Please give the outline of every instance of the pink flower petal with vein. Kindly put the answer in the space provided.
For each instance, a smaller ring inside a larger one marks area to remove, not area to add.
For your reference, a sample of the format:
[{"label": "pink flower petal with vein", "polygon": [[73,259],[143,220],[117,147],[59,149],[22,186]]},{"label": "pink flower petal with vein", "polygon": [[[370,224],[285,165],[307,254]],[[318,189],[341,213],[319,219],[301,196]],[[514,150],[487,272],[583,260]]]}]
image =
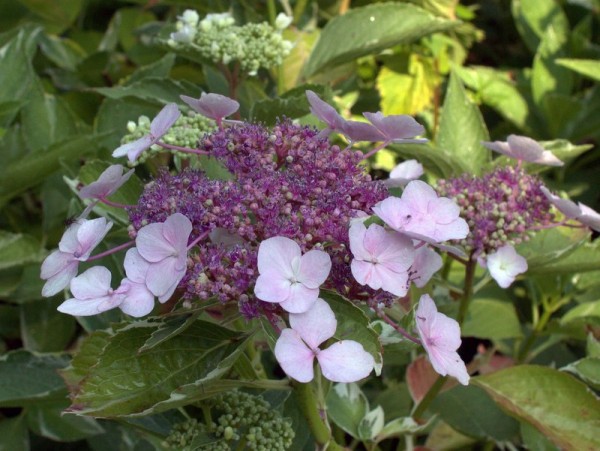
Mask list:
[{"label": "pink flower petal with vein", "polygon": [[300,336],[311,349],[315,349],[335,334],[337,325],[337,321],[331,308],[325,300],[319,298],[308,311],[298,314],[289,314],[290,325]]},{"label": "pink flower petal with vein", "polygon": [[317,353],[317,359],[320,365],[323,376],[332,381],[346,383],[355,382],[368,376],[374,368],[374,358],[370,353],[366,352],[361,344],[352,340],[344,340],[333,344],[328,348]]},{"label": "pink flower petal with vein", "polygon": [[202,93],[200,98],[198,99],[183,95],[179,97],[194,110],[202,115],[218,122],[239,110],[240,103],[228,97],[219,94],[211,93]]},{"label": "pink flower petal with vein", "polygon": [[97,198],[99,199],[107,197],[113,194],[130,178],[134,171],[134,168],[123,174],[123,166],[119,165],[111,165],[104,171],[102,173],[97,180],[82,188],[78,194],[81,199],[92,198]]},{"label": "pink flower petal with vein", "polygon": [[291,329],[284,329],[276,343],[274,353],[279,364],[287,375],[303,383],[310,382],[314,377],[314,371],[313,367],[314,357],[314,353],[302,340],[298,332]]}]

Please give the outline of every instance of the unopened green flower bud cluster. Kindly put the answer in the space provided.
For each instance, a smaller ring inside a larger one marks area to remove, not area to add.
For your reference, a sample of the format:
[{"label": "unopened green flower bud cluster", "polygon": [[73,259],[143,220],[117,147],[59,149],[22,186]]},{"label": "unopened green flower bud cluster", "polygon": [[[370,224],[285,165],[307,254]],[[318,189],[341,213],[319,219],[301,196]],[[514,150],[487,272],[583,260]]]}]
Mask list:
[{"label": "unopened green flower bud cluster", "polygon": [[166,448],[186,451],[191,450],[191,445],[196,437],[200,434],[208,437],[213,436],[217,441],[194,447],[194,449],[205,451],[213,450],[217,451],[235,449],[244,443],[244,449],[260,451],[284,451],[290,449],[294,437],[294,433],[290,420],[283,418],[279,412],[275,410],[261,397],[237,391],[233,391],[216,396],[209,401],[215,419],[210,428],[195,420],[188,420],[175,426],[164,444]]},{"label": "unopened green flower bud cluster", "polygon": [[197,52],[200,58],[219,64],[239,63],[240,69],[251,76],[256,75],[260,68],[270,68],[281,64],[284,58],[289,55],[293,45],[290,41],[283,39],[281,31],[289,25],[291,19],[283,14],[279,15],[275,22],[275,28],[266,22],[258,23],[251,23],[241,26],[235,24],[235,20],[229,13],[209,14],[201,21],[197,12],[192,10],[186,10],[176,24],[177,31],[171,34],[170,38],[167,42],[171,48]]},{"label": "unopened green flower bud cluster", "polygon": [[[205,117],[191,110],[186,114],[182,114],[166,134],[161,137],[160,141],[170,145],[193,149],[197,148],[199,139],[206,133],[216,130],[216,122]],[[140,116],[137,122],[129,121],[127,125],[127,129],[129,133],[122,138],[121,144],[132,142],[150,133],[150,119],[146,116]],[[141,164],[158,153],[163,153],[168,150],[160,146],[155,144],[145,151],[142,154],[135,162],[129,162],[130,166]],[[181,152],[171,150],[171,152],[178,155],[183,158],[188,158],[193,154]]]}]

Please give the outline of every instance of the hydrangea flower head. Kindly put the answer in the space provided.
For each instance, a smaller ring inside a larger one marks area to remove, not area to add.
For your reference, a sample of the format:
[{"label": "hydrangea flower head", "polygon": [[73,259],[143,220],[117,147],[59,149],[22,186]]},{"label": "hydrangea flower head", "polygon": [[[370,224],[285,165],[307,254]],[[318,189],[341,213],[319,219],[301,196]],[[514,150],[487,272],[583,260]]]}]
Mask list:
[{"label": "hydrangea flower head", "polygon": [[157,223],[149,224],[139,230],[136,239],[136,246],[140,256],[149,264],[146,272],[145,281],[147,288],[162,302],[167,301],[171,296],[184,276],[187,268],[187,252],[188,240],[192,230],[192,225],[189,219],[181,213],[175,213],[167,218],[163,223]]},{"label": "hydrangea flower head", "polygon": [[513,246],[505,245],[496,251],[487,255],[484,265],[489,270],[490,274],[500,287],[504,288],[508,288],[519,274],[526,272],[528,267],[526,259],[519,255],[516,251]]},{"label": "hydrangea flower head", "polygon": [[402,194],[401,198],[389,197],[373,207],[373,211],[389,226],[395,230],[417,239],[430,240],[437,243],[448,240],[465,238],[470,230],[464,219],[459,217],[460,211],[458,205],[448,198],[438,196],[433,188],[424,182],[416,180],[409,183]]},{"label": "hydrangea flower head", "polygon": [[367,112],[362,113],[381,134],[386,142],[403,143],[423,143],[427,141],[426,139],[412,139],[416,136],[425,133],[425,128],[409,115],[393,115],[385,116],[380,112],[372,113]]},{"label": "hydrangea flower head", "polygon": [[133,174],[134,170],[132,169],[123,174],[123,166],[119,165],[111,165],[104,171],[102,173],[97,180],[82,188],[81,189],[78,194],[81,199],[91,198],[102,199],[114,194]]},{"label": "hydrangea flower head", "polygon": [[506,244],[515,245],[529,239],[528,231],[553,223],[554,217],[550,211],[550,203],[543,194],[541,181],[536,177],[528,174],[521,167],[498,167],[489,173],[476,177],[466,174],[457,178],[445,180],[438,180],[437,187],[439,194],[453,199],[460,207],[462,217],[466,220],[471,232],[461,243],[470,252],[474,252],[477,256],[493,252]]},{"label": "hydrangea flower head", "polygon": [[180,111],[175,103],[169,103],[164,107],[152,121],[150,125],[150,133],[132,142],[124,144],[113,151],[112,156],[116,158],[127,155],[129,162],[136,161],[142,152],[154,144],[158,142],[161,138],[177,120],[180,116]]},{"label": "hydrangea flower head", "polygon": [[324,377],[335,382],[351,383],[364,378],[374,369],[374,359],[372,355],[365,351],[361,344],[352,340],[343,340],[335,343],[323,351],[319,346],[334,335],[337,327],[337,322],[331,308],[324,300],[319,298],[308,311],[300,314],[290,314],[290,322],[291,328],[284,329],[276,343],[275,354],[277,360],[286,374],[300,382],[306,383],[311,381],[314,377],[313,361],[316,356]]},{"label": "hydrangea flower head", "polygon": [[350,228],[349,232],[350,248],[354,256],[351,265],[352,274],[361,285],[367,285],[375,290],[382,289],[400,297],[406,295],[409,286],[408,279],[408,271],[413,262],[415,252],[411,239],[396,232],[388,231],[376,224],[371,224],[368,230],[362,222],[354,222]]},{"label": "hydrangea flower head", "polygon": [[277,303],[288,312],[295,313],[301,313],[307,311],[314,303],[318,297],[320,285],[324,283],[328,276],[331,269],[331,259],[326,252],[318,250],[312,250],[302,255],[300,246],[291,239],[284,237],[272,237],[260,243],[257,261],[259,274],[254,291],[257,297],[263,301]]},{"label": "hydrangea flower head", "polygon": [[565,164],[549,151],[544,149],[538,142],[528,137],[517,135],[509,135],[506,142],[497,141],[491,142],[484,141],[482,144],[489,149],[494,151],[516,159],[522,161],[552,166],[561,166]]},{"label": "hydrangea flower head", "polygon": [[421,297],[415,313],[417,330],[423,346],[427,353],[433,367],[436,372],[443,376],[449,375],[455,377],[462,385],[467,385],[469,381],[469,375],[463,362],[457,352],[461,342],[459,325],[457,321],[443,314],[438,312],[436,305],[429,295],[426,294]]},{"label": "hydrangea flower head", "polygon": [[383,182],[389,187],[404,187],[411,181],[419,178],[424,174],[423,166],[417,160],[411,159],[413,160],[407,160],[399,164],[393,168],[389,175],[389,179]]},{"label": "hydrangea flower head", "polygon": [[220,128],[223,119],[238,111],[240,103],[228,97],[219,94],[209,93],[202,93],[200,98],[196,99],[185,95],[179,97],[194,110],[204,116],[216,121],[217,124]]},{"label": "hydrangea flower head", "polygon": [[80,219],[67,229],[59,243],[59,249],[51,253],[44,261],[41,266],[41,278],[47,281],[42,290],[42,295],[46,297],[52,296],[68,286],[70,282],[77,274],[79,263],[88,259],[92,251],[104,238],[112,226],[112,222],[107,222],[105,218],[98,218],[92,220]]}]

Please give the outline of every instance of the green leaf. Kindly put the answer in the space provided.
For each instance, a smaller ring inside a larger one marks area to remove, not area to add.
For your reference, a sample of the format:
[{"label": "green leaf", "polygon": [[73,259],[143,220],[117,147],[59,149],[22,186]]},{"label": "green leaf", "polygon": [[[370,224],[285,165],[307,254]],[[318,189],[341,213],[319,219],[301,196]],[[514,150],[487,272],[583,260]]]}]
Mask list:
[{"label": "green leaf", "polygon": [[278,69],[279,74],[278,78],[279,88],[279,92],[284,92],[295,87],[300,82],[302,70],[319,36],[320,32],[319,28],[300,30],[295,27],[289,27],[282,31],[283,38],[295,44],[289,55],[284,60]]},{"label": "green leaf", "polygon": [[430,171],[436,176],[442,178],[449,178],[460,175],[467,171],[467,165],[452,154],[446,152],[440,148],[435,146],[430,143],[424,144],[413,144],[391,145],[387,148],[404,159],[417,159],[426,169]]},{"label": "green leaf", "polygon": [[78,45],[75,41],[69,39],[47,34],[42,34],[40,38],[40,48],[46,57],[59,67],[69,71],[75,71],[77,66],[86,56],[85,50]]},{"label": "green leaf", "polygon": [[550,141],[541,141],[540,143],[544,149],[549,150],[562,161],[567,162],[572,161],[582,154],[594,147],[592,144],[585,144],[575,145],[564,139],[558,139]]},{"label": "green leaf", "polygon": [[588,385],[597,390],[600,390],[600,358],[594,357],[586,357],[570,364],[560,370],[571,372],[584,381]]},{"label": "green leaf", "polygon": [[0,206],[13,197],[38,184],[59,168],[60,160],[72,161],[85,155],[95,150],[98,137],[89,135],[71,138],[53,145],[46,150],[27,155],[16,161],[11,163],[0,170]]},{"label": "green leaf", "polygon": [[465,90],[457,74],[452,71],[450,78],[440,119],[440,125],[437,137],[437,146],[443,149],[465,165],[470,173],[475,175],[480,174],[490,159],[490,152],[480,143],[489,139],[489,134],[479,110],[468,98]]},{"label": "green leaf", "polygon": [[395,3],[380,3],[351,9],[346,14],[337,16],[330,20],[324,28],[304,68],[304,76],[308,77],[332,67],[369,54],[376,54],[383,50],[399,44],[413,42],[424,36],[453,28],[459,24],[459,22],[442,19],[414,5]]},{"label": "green leaf", "polygon": [[153,63],[139,68],[125,81],[124,85],[128,86],[144,79],[149,78],[161,78],[163,79],[168,77],[175,62],[175,54],[170,53]]},{"label": "green leaf", "polygon": [[564,325],[576,320],[580,320],[582,319],[588,322],[595,320],[595,321],[600,322],[600,301],[596,301],[592,302],[587,302],[579,305],[571,309],[563,315],[559,322]]},{"label": "green leaf", "polygon": [[26,420],[24,415],[11,418],[3,418],[0,422],[0,436],[2,439],[0,442],[0,451],[9,451],[28,450],[30,449],[29,436]]},{"label": "green leaf", "polygon": [[339,383],[334,385],[328,393],[326,401],[328,415],[335,424],[354,438],[359,438],[359,425],[369,410],[369,404],[367,399],[357,384],[353,383],[347,384]]},{"label": "green leaf", "polygon": [[46,252],[36,238],[30,235],[16,234],[0,230],[0,270],[4,270],[10,268],[21,267],[27,264],[41,262],[45,256]]},{"label": "green leaf", "polygon": [[25,6],[36,16],[41,20],[48,32],[59,34],[68,28],[72,24],[79,14],[84,3],[84,0],[54,0],[51,2],[44,0],[17,0]]},{"label": "green leaf", "polygon": [[95,419],[89,417],[69,415],[63,415],[63,411],[68,407],[69,403],[67,399],[64,399],[52,404],[46,405],[35,405],[27,408],[27,422],[31,430],[36,434],[54,441],[65,442],[71,442],[84,439],[105,432]]},{"label": "green leaf", "polygon": [[78,384],[88,375],[88,369],[97,363],[105,348],[110,342],[113,333],[103,330],[101,331],[96,331],[87,336],[82,342],[77,352],[71,361],[70,365],[61,371],[60,374],[71,391],[76,391]]},{"label": "green leaf", "polygon": [[176,316],[171,318],[167,318],[163,321],[159,323],[159,327],[155,330],[144,344],[139,350],[139,352],[145,352],[183,332],[194,323],[197,319],[199,312],[197,314]]},{"label": "green leaf", "polygon": [[588,240],[589,232],[587,229],[562,227],[538,231],[529,241],[517,245],[516,249],[519,254],[526,258],[528,265],[528,273],[537,273],[542,272],[546,273],[546,269],[561,264],[560,260],[564,259],[579,246],[583,245]]},{"label": "green leaf", "polygon": [[238,356],[248,336],[204,321],[197,321],[183,332],[143,353],[137,353],[159,326],[148,322],[136,322],[118,329],[94,359],[96,363],[85,369],[79,360],[76,369],[77,375],[85,374],[74,397],[71,411],[99,417],[125,416],[142,412],[159,411],[154,408],[159,403],[175,399],[182,405],[187,400],[181,393],[187,384],[203,384],[216,380],[229,370]]},{"label": "green leaf", "polygon": [[584,384],[568,374],[551,368],[531,365],[521,365],[498,371],[489,375],[473,378],[472,383],[486,390],[500,407],[516,418],[530,423],[559,447],[566,449],[600,449],[600,435],[598,435],[598,426],[600,422],[600,400],[588,390]]},{"label": "green leaf", "polygon": [[75,332],[76,324],[75,318],[57,311],[56,309],[63,299],[44,299],[44,300],[21,304],[21,332],[24,348],[30,351],[43,352],[59,352],[64,350],[66,346],[70,343]]},{"label": "green leaf", "polygon": [[287,92],[278,98],[261,100],[253,103],[250,112],[250,117],[252,122],[260,122],[269,125],[274,125],[278,119],[285,117],[292,118],[297,118],[309,114],[310,108],[306,95],[306,90],[312,90],[322,98],[328,96],[330,90],[322,85],[306,84],[295,88]]},{"label": "green leaf", "polygon": [[382,430],[384,426],[384,412],[381,406],[377,406],[377,407],[366,414],[362,419],[359,424],[358,429],[358,434],[360,439],[365,440],[373,440]]},{"label": "green leaf", "polygon": [[582,272],[600,270],[600,243],[596,240],[594,241],[585,243],[567,255],[554,261],[542,266],[530,268],[531,273],[556,274],[570,274],[576,272]]},{"label": "green leaf", "polygon": [[182,103],[179,95],[192,93],[193,96],[198,89],[195,84],[185,81],[177,81],[169,79],[154,77],[148,77],[124,86],[93,88],[94,91],[103,95],[111,99],[121,99],[125,97],[136,97],[144,100],[165,103],[173,102],[178,103]]},{"label": "green leaf", "polygon": [[375,371],[378,376],[380,374],[382,365],[382,347],[377,332],[371,327],[369,319],[361,309],[348,300],[336,293],[324,290],[321,290],[320,296],[327,301],[334,313],[337,320],[337,328],[334,337],[339,340],[343,340],[347,339],[356,341],[363,345],[364,349],[372,355],[375,360]]},{"label": "green leaf", "polygon": [[509,338],[517,338],[522,336],[520,323],[513,305],[509,303],[492,299],[474,299],[469,307],[468,314],[465,322],[461,328],[462,335],[495,340],[499,340]]},{"label": "green leaf", "polygon": [[534,427],[526,422],[521,422],[520,425],[521,433],[521,437],[523,441],[523,445],[525,445],[527,450],[536,451],[560,451],[557,447],[553,445],[551,441]]},{"label": "green leaf", "polygon": [[377,442],[394,437],[402,437],[408,434],[414,435],[423,432],[438,418],[434,416],[423,424],[418,423],[411,417],[407,417],[397,418],[391,421],[384,426],[375,439]]},{"label": "green leaf", "polygon": [[596,60],[584,59],[564,58],[560,58],[556,60],[557,64],[567,68],[587,77],[591,78],[597,81],[600,81],[600,61]]},{"label": "green leaf", "polygon": [[0,381],[0,407],[18,407],[37,404],[48,399],[60,399],[65,397],[65,387],[63,382],[56,372],[67,365],[68,359],[64,356],[52,354],[35,354],[19,349],[0,356],[0,373],[2,377]]},{"label": "green leaf", "polygon": [[459,432],[472,437],[490,439],[498,441],[505,441],[514,438],[518,432],[519,424],[514,419],[502,412],[486,392],[477,386],[470,385],[468,386],[457,386],[439,395],[431,405],[431,409],[440,415],[443,420]]},{"label": "green leaf", "polygon": [[566,36],[569,32],[569,24],[566,16],[556,0],[512,0],[512,12],[518,32],[520,33],[525,43],[531,52],[535,53],[544,35],[548,29],[552,29],[557,33]]}]

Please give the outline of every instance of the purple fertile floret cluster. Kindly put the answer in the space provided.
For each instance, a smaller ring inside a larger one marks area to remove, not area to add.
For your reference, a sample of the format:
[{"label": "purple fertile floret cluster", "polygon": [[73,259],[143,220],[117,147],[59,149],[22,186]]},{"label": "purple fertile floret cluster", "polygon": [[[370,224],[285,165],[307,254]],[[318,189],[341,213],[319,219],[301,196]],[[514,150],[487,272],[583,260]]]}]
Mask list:
[{"label": "purple fertile floret cluster", "polygon": [[542,183],[538,178],[525,172],[522,168],[508,166],[498,168],[480,177],[476,177],[466,174],[458,178],[438,181],[437,190],[440,195],[453,199],[461,207],[461,216],[467,221],[471,233],[461,242],[469,252],[474,252],[477,256],[492,253],[506,244],[515,245],[529,239],[529,231],[552,224],[555,218],[550,210],[551,205],[541,190]]},{"label": "purple fertile floret cluster", "polygon": [[[299,244],[303,252],[313,249],[324,249],[331,256],[333,267],[325,286],[359,300],[374,298],[375,292],[356,283],[350,271],[351,254],[348,248],[348,222],[360,211],[370,213],[373,205],[387,197],[387,189],[382,183],[373,181],[360,164],[363,153],[341,149],[318,135],[318,130],[282,121],[272,128],[251,124],[236,124],[205,136],[200,142],[200,149],[219,160],[233,176],[233,181],[209,180],[202,172],[187,169],[176,175],[164,172],[147,185],[136,207],[130,210],[131,236],[146,224],[163,221],[171,214],[179,212],[189,218],[193,226],[191,239],[218,228],[243,239],[242,243],[230,247],[205,240],[191,250],[188,260],[188,272],[180,285],[188,299],[206,299],[214,296],[222,302],[237,301],[244,316],[252,317],[271,309],[255,298],[252,288],[256,279],[256,252],[261,241],[274,236],[289,237]],[[393,297],[380,295],[377,302],[389,302]]]}]

